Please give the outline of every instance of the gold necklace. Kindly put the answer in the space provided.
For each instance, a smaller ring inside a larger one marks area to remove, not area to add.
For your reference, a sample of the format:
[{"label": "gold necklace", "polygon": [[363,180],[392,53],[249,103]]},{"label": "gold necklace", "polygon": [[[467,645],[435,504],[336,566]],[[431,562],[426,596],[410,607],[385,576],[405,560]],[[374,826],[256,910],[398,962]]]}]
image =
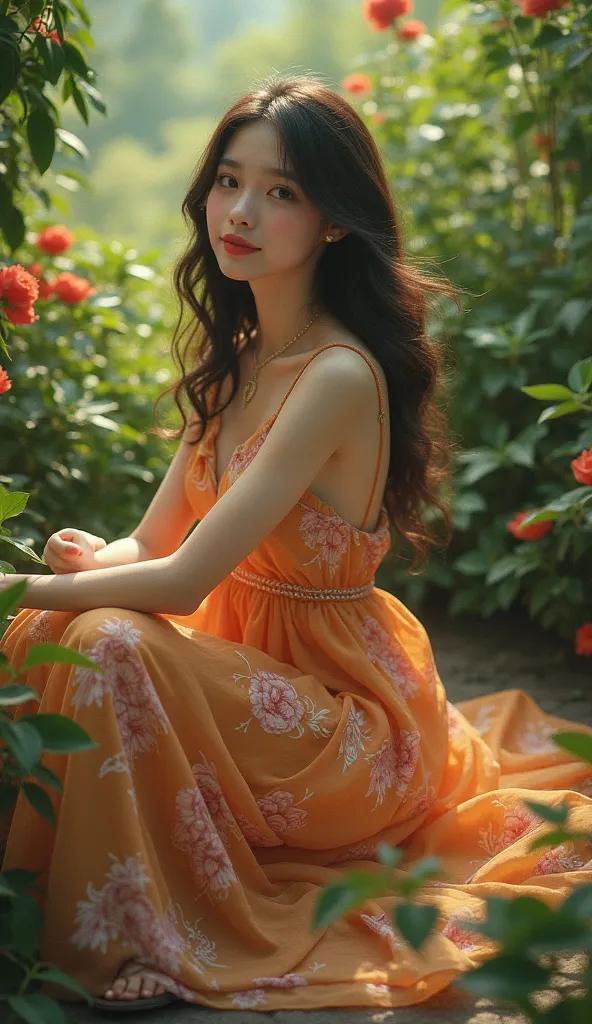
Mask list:
[{"label": "gold necklace", "polygon": [[243,390],[242,397],[243,409],[253,396],[257,388],[259,372],[262,367],[272,359],[278,356],[303,335],[317,318],[322,314],[320,310],[312,319],[303,330],[284,346],[265,359],[262,363],[258,363],[255,353],[253,351],[253,359],[255,370],[254,374],[246,384]]}]

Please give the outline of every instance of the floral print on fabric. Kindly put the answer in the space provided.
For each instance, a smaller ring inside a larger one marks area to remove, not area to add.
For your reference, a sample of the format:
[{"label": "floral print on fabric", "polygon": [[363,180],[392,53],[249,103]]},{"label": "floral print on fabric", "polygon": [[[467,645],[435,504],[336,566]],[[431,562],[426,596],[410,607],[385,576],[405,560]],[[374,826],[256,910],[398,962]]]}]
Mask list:
[{"label": "floral print on fabric", "polygon": [[188,857],[193,875],[199,886],[198,896],[206,894],[219,898],[227,898],[230,887],[237,879],[233,866],[201,792],[197,786],[181,790],[176,796],[176,818],[172,835],[173,844],[177,849]]},{"label": "floral print on fabric", "polygon": [[376,793],[376,801],[374,809],[383,803],[387,789],[394,788],[397,796],[403,796],[413,776],[417,762],[419,753],[420,733],[406,730],[400,730],[398,738],[398,747],[394,741],[392,736],[384,741],[380,749],[373,754],[364,756],[366,760],[371,762],[371,776],[370,783],[366,796]]},{"label": "floral print on fabric", "polygon": [[370,740],[370,732],[365,726],[366,720],[363,708],[356,708],[353,699],[340,743],[338,757],[344,756],[343,773],[358,760],[359,754],[365,750],[364,743]]},{"label": "floral print on fabric", "polygon": [[248,675],[235,673],[233,677],[235,682],[245,679],[249,682],[248,690],[252,713],[251,717],[238,725],[236,729],[246,731],[251,721],[257,720],[266,733],[281,735],[297,733],[290,738],[297,739],[304,735],[303,721],[318,736],[328,737],[332,733],[322,724],[330,713],[329,708],[317,711],[311,699],[305,695],[300,698],[293,684],[283,676],[260,669],[252,670],[245,656],[237,652],[246,661],[249,670]]},{"label": "floral print on fabric", "polygon": [[131,765],[136,756],[149,750],[157,741],[159,734],[168,732],[169,727],[166,715],[150,678],[135,648],[141,636],[141,631],[133,627],[131,620],[122,621],[115,616],[115,621],[106,620],[98,629],[107,636],[97,640],[93,647],[84,653],[103,668],[102,674],[90,668],[77,667],[73,679],[73,685],[76,689],[71,702],[74,707],[103,706],[103,700],[108,694],[111,698],[125,754]]},{"label": "floral print on fabric", "polygon": [[150,880],[140,854],[128,857],[122,862],[110,853],[113,865],[106,875],[108,882],[100,889],[96,889],[90,881],[87,887],[88,900],[78,900],[76,922],[78,929],[71,937],[71,941],[78,949],[91,948],[106,953],[109,942],[120,942],[137,957],[141,957],[143,962],[166,972],[178,972],[180,968],[179,956],[186,945],[175,928],[174,914],[170,905],[166,916],[161,917],[145,891]]},{"label": "floral print on fabric", "polygon": [[411,662],[402,650],[397,646],[393,636],[387,632],[374,617],[367,615],[363,619],[361,631],[366,647],[367,654],[372,661],[385,671],[392,681],[400,697],[404,701],[411,699],[417,695],[419,684],[418,675]]},{"label": "floral print on fabric", "polygon": [[[337,515],[326,515],[316,510],[305,506],[300,519],[300,532],[303,542],[309,549],[316,550],[314,557],[303,566],[309,566],[317,563],[327,569],[329,576],[333,577],[340,564],[341,560],[349,549],[352,537],[352,527]],[[355,543],[359,544],[359,537],[357,531],[353,537]]]}]

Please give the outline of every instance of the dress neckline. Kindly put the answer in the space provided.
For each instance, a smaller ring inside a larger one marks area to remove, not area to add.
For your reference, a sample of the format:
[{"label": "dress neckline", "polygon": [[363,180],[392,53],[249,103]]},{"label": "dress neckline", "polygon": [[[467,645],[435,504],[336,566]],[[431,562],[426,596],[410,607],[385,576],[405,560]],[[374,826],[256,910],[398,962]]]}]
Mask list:
[{"label": "dress neckline", "polygon": [[[210,464],[215,496],[218,501],[223,483],[236,453],[240,450],[247,448],[277,417],[282,407],[264,421],[245,441],[240,443],[234,448],[227,465],[219,478],[217,474],[217,455],[215,440],[219,433],[221,422],[221,412],[216,413],[208,422],[203,437],[196,447],[199,451],[203,444],[207,442],[209,448]],[[355,526],[347,521],[337,512],[333,506],[323,500],[308,487],[302,496],[315,502],[326,515],[336,519],[350,530],[372,539],[385,532],[390,535],[390,527],[387,509],[385,505],[381,505],[378,519],[375,530],[371,531]]]}]

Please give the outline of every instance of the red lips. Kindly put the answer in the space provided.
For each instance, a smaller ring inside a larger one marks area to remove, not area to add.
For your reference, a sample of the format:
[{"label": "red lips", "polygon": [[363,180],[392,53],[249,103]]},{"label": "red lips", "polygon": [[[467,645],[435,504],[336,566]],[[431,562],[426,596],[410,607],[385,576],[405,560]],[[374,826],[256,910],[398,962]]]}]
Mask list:
[{"label": "red lips", "polygon": [[231,234],[227,234],[222,236],[222,240],[243,248],[251,250],[256,250],[257,248],[249,243],[243,238],[237,235]]}]

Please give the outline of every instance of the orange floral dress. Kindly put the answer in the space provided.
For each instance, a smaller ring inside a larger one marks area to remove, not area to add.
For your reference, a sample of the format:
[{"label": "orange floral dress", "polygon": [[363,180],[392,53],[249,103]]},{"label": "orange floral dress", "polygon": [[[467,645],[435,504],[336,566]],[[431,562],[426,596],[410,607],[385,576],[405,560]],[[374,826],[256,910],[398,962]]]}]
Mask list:
[{"label": "orange floral dress", "polygon": [[[63,794],[50,791],[58,823],[54,829],[19,796],[10,826],[3,868],[39,869],[45,915],[41,954],[100,996],[129,958],[148,964],[167,989],[185,1000],[216,1008],[267,1011],[351,1006],[390,1007],[421,1003],[492,953],[490,942],[462,926],[484,914],[484,895],[533,895],[555,905],[578,883],[592,882],[588,850],[582,841],[529,852],[530,840],[549,829],[522,804],[529,796],[552,805],[568,800],[573,829],[592,832],[591,768],[554,746],[549,737],[558,728],[589,729],[546,714],[524,693],[513,689],[453,705],[448,702],[423,624],[392,594],[374,586],[374,573],[392,544],[385,507],[373,533],[350,525],[309,489],[267,538],[211,592],[193,616],[175,617],[112,607],[77,613],[20,609],[1,643],[10,664],[21,664],[31,644],[51,640],[83,652],[101,665],[105,674],[66,664],[39,665],[22,676],[42,697],[22,710],[61,713],[79,722],[99,746],[77,755],[46,754],[43,761],[63,782]],[[427,853],[439,856],[447,878],[427,885],[420,900],[438,905],[438,927],[418,955],[391,926],[396,896],[374,898],[329,927],[312,931],[311,920],[319,892],[350,866],[377,871],[376,846],[382,840],[405,849],[403,868]],[[216,479],[215,441],[220,417],[213,419],[189,460],[185,490],[198,518],[203,518],[262,447],[280,409],[237,449],[220,481]]]}]

